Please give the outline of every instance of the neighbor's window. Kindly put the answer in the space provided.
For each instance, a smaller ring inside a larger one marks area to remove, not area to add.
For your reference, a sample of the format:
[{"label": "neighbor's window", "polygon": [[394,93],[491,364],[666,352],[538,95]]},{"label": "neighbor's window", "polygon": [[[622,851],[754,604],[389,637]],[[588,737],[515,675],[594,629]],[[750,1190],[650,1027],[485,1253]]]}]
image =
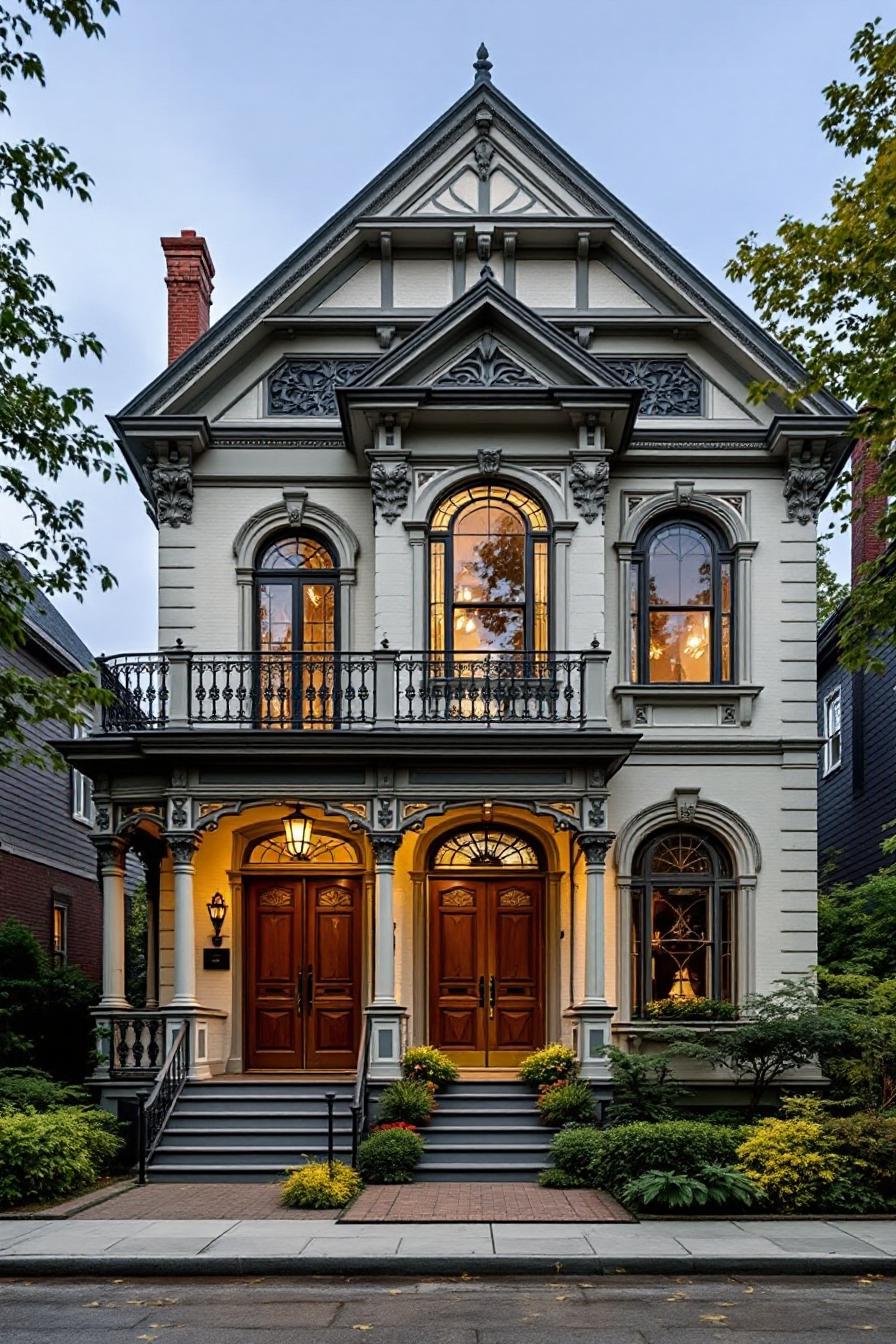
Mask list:
[{"label": "neighbor's window", "polygon": [[841,693],[839,687],[824,698],[824,722],[823,726],[824,746],[823,771],[825,775],[838,768],[842,762]]},{"label": "neighbor's window", "polygon": [[633,1015],[642,1016],[647,1002],[665,999],[686,1000],[706,996],[732,1002],[734,995],[735,880],[730,858],[713,840],[693,830],[670,830],[646,842],[637,857],[632,893]]},{"label": "neighbor's window", "polygon": [[711,528],[675,519],[649,529],[640,539],[633,556],[630,602],[631,636],[631,681],[658,684],[729,683],[733,678],[733,585],[732,558]]},{"label": "neighbor's window", "polygon": [[[92,826],[93,818],[93,812],[92,781],[87,776],[75,768],[71,770],[71,808],[73,820]],[[72,738],[80,739],[88,736],[88,728],[84,725],[74,725],[72,731]]]},{"label": "neighbor's window", "polygon": [[58,901],[54,901],[52,909],[52,950],[54,965],[63,965],[67,962],[68,952],[68,904]]}]

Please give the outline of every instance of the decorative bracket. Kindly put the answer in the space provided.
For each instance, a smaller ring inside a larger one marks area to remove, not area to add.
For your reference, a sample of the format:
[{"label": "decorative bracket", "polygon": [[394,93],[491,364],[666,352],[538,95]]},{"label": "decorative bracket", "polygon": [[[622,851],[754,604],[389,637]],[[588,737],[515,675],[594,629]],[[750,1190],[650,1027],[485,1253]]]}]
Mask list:
[{"label": "decorative bracket", "polygon": [[609,482],[609,465],[605,458],[597,461],[590,467],[580,460],[575,460],[572,464],[569,475],[570,485],[574,504],[586,522],[590,523],[604,515]]},{"label": "decorative bracket", "polygon": [[401,515],[407,503],[411,484],[411,471],[406,461],[401,460],[396,462],[374,461],[371,467],[371,490],[375,517],[381,517],[386,523],[392,523]]}]

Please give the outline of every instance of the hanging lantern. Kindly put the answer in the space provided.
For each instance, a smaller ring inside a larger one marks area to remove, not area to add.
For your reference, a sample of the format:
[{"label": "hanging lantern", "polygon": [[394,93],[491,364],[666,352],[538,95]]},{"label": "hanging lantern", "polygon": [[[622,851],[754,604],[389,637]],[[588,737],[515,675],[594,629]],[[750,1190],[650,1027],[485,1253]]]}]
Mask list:
[{"label": "hanging lantern", "polygon": [[225,920],[228,907],[223,896],[220,892],[216,892],[207,904],[207,909],[213,929],[212,943],[216,947],[220,947],[223,941],[221,930]]},{"label": "hanging lantern", "polygon": [[313,824],[310,818],[306,817],[298,805],[294,812],[283,819],[286,849],[293,858],[303,860],[307,858],[312,848]]}]

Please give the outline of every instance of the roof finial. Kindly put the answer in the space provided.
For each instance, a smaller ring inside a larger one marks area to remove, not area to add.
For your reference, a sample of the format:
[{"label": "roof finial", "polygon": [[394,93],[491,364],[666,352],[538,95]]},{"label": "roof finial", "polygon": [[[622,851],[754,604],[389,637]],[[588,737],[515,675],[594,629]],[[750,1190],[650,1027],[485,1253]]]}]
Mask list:
[{"label": "roof finial", "polygon": [[484,43],[481,43],[477,52],[477,58],[474,63],[474,67],[475,74],[474,83],[487,82],[491,82],[491,76],[492,62],[488,60],[489,53],[487,48]]}]

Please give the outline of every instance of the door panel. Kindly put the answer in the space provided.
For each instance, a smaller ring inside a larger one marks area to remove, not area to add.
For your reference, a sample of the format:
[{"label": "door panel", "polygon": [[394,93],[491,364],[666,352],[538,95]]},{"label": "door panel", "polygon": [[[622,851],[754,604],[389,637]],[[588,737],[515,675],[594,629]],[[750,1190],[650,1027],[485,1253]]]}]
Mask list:
[{"label": "door panel", "polygon": [[246,885],[247,933],[247,1067],[259,1069],[342,1069],[355,1067],[361,1026],[361,886],[359,878],[323,877],[283,882],[251,881]]},{"label": "door panel", "polygon": [[256,883],[249,890],[247,1006],[249,1067],[277,1069],[295,1069],[302,1065],[302,1037],[296,999],[301,947],[301,887],[297,884]]},{"label": "door panel", "polygon": [[323,878],[306,880],[307,977],[310,973],[311,988],[306,997],[306,1068],[355,1068],[361,1020],[360,986],[361,917],[359,880]]},{"label": "door panel", "polygon": [[544,1042],[544,1010],[542,986],[544,954],[542,885],[538,880],[514,878],[490,882],[490,906],[493,937],[493,962],[490,981],[489,1058],[491,1063],[513,1065]]},{"label": "door panel", "polygon": [[430,883],[430,1037],[460,1064],[511,1066],[544,1043],[543,941],[543,884],[538,878],[464,879],[433,878]]},{"label": "door panel", "polygon": [[455,879],[433,879],[430,884],[430,1033],[436,1043],[451,1053],[458,1062],[474,1065],[485,1063],[484,988],[485,984],[487,891],[482,882]]}]

